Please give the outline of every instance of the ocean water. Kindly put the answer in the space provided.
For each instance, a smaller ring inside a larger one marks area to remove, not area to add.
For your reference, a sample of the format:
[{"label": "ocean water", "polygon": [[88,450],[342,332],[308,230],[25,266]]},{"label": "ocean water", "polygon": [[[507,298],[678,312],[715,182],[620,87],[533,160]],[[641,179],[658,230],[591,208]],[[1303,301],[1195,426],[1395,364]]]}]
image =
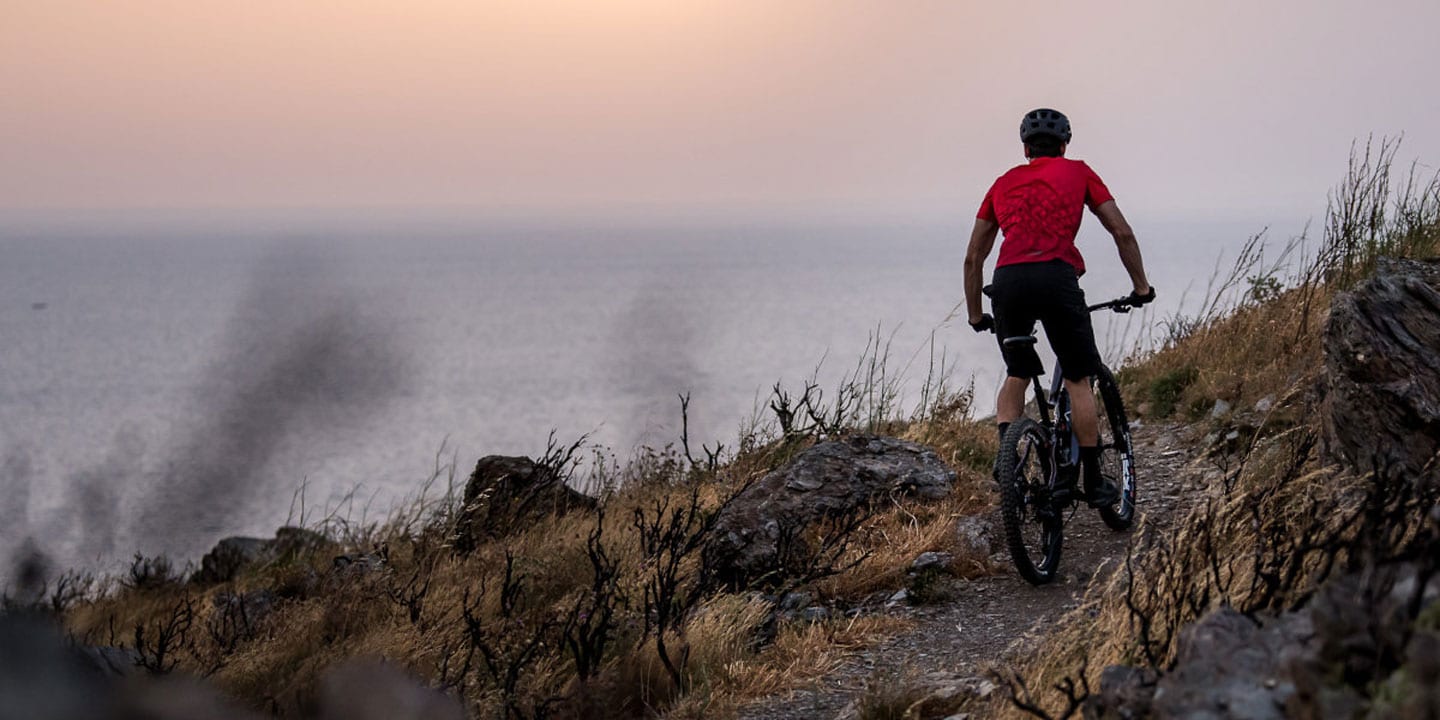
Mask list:
[{"label": "ocean water", "polygon": [[[728,223],[678,226],[517,225],[493,228],[285,233],[227,228],[169,233],[0,231],[0,562],[29,542],[59,564],[111,569],[137,551],[193,559],[226,534],[265,534],[297,515],[300,498],[310,520],[332,513],[357,521],[382,517],[429,478],[437,462],[455,461],[462,479],[482,454],[540,454],[551,432],[564,442],[586,434],[624,459],[636,446],[674,443],[680,433],[679,393],[689,393],[691,442],[734,442],[741,424],[758,413],[776,381],[795,388],[814,373],[827,385],[853,366],[873,337],[888,341],[891,368],[906,368],[908,402],[913,402],[933,352],[950,360],[957,383],[973,381],[984,413],[1002,370],[992,337],[975,335],[951,310],[963,300],[960,271],[969,224],[835,226]],[[1218,222],[1138,225],[1162,314],[1202,293],[1219,254],[1239,248],[1256,223]],[[1129,290],[1111,245],[1091,220],[1080,243],[1093,269],[1083,282],[1094,302]],[[1121,354],[1147,326],[1146,315],[1098,319],[1097,332],[1111,355]]]}]

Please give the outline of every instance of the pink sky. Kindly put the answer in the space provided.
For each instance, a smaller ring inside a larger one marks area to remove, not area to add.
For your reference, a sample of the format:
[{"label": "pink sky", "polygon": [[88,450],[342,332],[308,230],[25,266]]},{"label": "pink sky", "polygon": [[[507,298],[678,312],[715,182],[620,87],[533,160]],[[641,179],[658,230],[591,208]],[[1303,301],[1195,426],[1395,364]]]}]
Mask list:
[{"label": "pink sky", "polygon": [[1430,0],[1379,2],[1009,2],[730,0],[353,0],[151,1],[6,0],[0,38],[0,208],[465,207],[585,211],[624,209],[828,209],[968,215],[993,177],[1018,160],[1017,119],[1032,106],[1051,105],[1070,114],[1077,130],[1071,153],[1097,167],[1130,213],[1318,212],[1327,188],[1340,179],[1352,138],[1406,132],[1405,156],[1440,165],[1440,83],[1434,77],[1440,4]]}]

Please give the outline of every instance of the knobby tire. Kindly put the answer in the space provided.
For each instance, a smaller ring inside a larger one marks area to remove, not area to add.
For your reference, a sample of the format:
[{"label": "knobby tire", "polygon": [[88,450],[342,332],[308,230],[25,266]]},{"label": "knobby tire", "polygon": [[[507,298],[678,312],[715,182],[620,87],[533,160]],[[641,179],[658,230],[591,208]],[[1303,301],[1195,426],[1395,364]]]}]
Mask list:
[{"label": "knobby tire", "polygon": [[[1040,424],[1028,418],[1019,418],[1009,427],[1000,447],[998,480],[1000,485],[1002,517],[1008,549],[1021,576],[1031,584],[1040,585],[1051,582],[1056,576],[1061,556],[1063,517],[1061,509],[1050,505],[1050,480],[1053,474],[1052,456],[1048,434]],[[1033,552],[1027,538],[1034,541]]]},{"label": "knobby tire", "polygon": [[1131,528],[1134,520],[1136,493],[1136,477],[1134,459],[1134,450],[1126,413],[1118,385],[1109,369],[1102,365],[1096,376],[1096,388],[1104,415],[1102,419],[1101,442],[1103,449],[1101,463],[1103,468],[1112,469],[1114,475],[1111,479],[1119,485],[1121,498],[1115,506],[1101,508],[1099,512],[1103,521],[1113,530],[1122,532]]}]

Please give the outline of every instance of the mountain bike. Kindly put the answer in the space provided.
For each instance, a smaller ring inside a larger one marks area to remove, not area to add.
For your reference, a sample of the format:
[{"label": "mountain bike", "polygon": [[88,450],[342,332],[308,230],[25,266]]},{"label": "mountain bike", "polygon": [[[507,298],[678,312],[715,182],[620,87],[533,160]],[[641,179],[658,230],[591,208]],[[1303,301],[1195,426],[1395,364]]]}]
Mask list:
[{"label": "mountain bike", "polygon": [[[1056,577],[1062,550],[1064,524],[1081,498],[1078,483],[1080,471],[1079,444],[1071,425],[1071,403],[1057,358],[1048,395],[1038,374],[1032,378],[1040,421],[1022,416],[1011,424],[1003,438],[997,460],[997,479],[1000,486],[1002,516],[1007,544],[1018,571],[1032,585],[1046,584]],[[1134,451],[1120,391],[1111,371],[1102,364],[1091,382],[1098,411],[1102,475],[1121,489],[1117,504],[1098,509],[1103,521],[1116,532],[1130,529],[1134,519],[1136,492]],[[1090,312],[1107,309],[1123,314],[1135,306],[1128,297],[1087,307]],[[1035,345],[1038,339],[1033,335],[1002,339],[1008,349]]]}]

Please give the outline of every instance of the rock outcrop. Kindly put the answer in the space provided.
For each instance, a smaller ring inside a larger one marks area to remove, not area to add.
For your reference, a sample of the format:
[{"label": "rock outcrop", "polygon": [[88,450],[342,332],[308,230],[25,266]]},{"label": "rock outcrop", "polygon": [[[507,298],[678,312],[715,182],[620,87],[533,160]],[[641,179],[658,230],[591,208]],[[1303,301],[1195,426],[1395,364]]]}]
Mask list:
[{"label": "rock outcrop", "polygon": [[1158,679],[1141,669],[1113,665],[1102,673],[1099,691],[1086,702],[1083,715],[1090,720],[1128,718],[1271,718],[1440,717],[1440,581],[1433,558],[1418,562],[1388,565],[1331,579],[1304,608],[1274,616],[1253,618],[1224,607],[1182,630],[1174,667]]},{"label": "rock outcrop", "polygon": [[810,559],[802,538],[804,531],[821,520],[843,518],[877,500],[893,494],[938,499],[949,494],[957,473],[943,463],[933,451],[914,443],[889,437],[861,435],[818,443],[742,492],[722,511],[703,553],[706,565],[719,581],[735,586],[769,576],[773,577],[800,570]]},{"label": "rock outcrop", "polygon": [[269,539],[239,536],[227,537],[218,542],[214,548],[202,558],[200,568],[192,577],[193,582],[208,584],[227,582],[234,579],[240,572],[253,566],[274,562],[326,546],[331,542],[320,534],[302,528],[286,526],[278,529],[274,538]]},{"label": "rock outcrop", "polygon": [[1440,717],[1440,506],[1435,505],[1437,452],[1440,448],[1440,261],[1380,260],[1374,277],[1335,298],[1324,336],[1325,374],[1321,412],[1326,447],[1333,459],[1362,474],[1373,470],[1386,475],[1374,478],[1358,537],[1327,550],[1340,567],[1302,606],[1286,612],[1245,615],[1223,607],[1181,630],[1174,665],[1160,672],[1117,666],[1104,669],[1098,692],[1085,702],[1085,718],[1271,718]]},{"label": "rock outcrop", "polygon": [[596,500],[568,486],[562,476],[553,468],[528,458],[493,455],[480,459],[464,490],[463,504],[454,539],[454,548],[461,553],[472,551],[483,539],[502,537],[531,524],[540,516],[564,513],[577,508],[590,509],[595,507]]},{"label": "rock outcrop", "polygon": [[1374,278],[1335,298],[1324,337],[1326,371],[1324,413],[1326,445],[1333,455],[1363,472],[1377,467],[1413,475],[1433,461],[1440,446],[1440,260],[1421,261],[1381,259]]}]

